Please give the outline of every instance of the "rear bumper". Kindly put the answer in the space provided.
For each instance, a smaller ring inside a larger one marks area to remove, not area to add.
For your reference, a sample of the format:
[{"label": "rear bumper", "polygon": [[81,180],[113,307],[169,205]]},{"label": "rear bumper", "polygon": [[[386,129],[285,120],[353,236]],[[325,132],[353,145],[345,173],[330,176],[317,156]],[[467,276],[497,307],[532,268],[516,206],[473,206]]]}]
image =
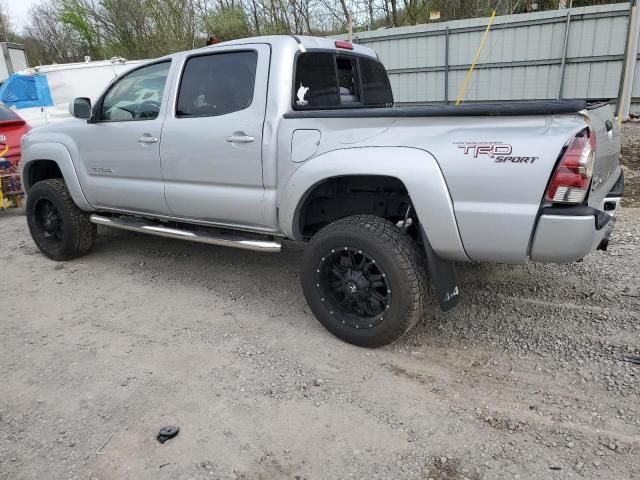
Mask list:
[{"label": "rear bumper", "polygon": [[577,261],[598,248],[606,249],[609,236],[614,226],[617,212],[621,201],[623,180],[621,175],[619,180],[609,194],[602,201],[598,208],[583,206],[561,207],[547,207],[543,209],[538,221],[530,253],[530,258],[535,261],[558,263],[567,263]]}]

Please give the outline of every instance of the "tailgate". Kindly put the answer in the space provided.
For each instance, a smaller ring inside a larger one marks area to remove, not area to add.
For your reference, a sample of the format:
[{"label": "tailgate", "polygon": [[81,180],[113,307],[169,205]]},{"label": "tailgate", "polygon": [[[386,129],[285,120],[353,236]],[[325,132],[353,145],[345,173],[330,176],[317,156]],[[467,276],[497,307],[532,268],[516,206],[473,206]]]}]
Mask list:
[{"label": "tailgate", "polygon": [[611,106],[607,104],[595,104],[587,108],[590,119],[590,128],[596,135],[596,156],[591,189],[588,200],[588,205],[595,208],[599,207],[602,201],[612,188],[620,174],[619,160],[620,156],[620,136],[617,124]]}]

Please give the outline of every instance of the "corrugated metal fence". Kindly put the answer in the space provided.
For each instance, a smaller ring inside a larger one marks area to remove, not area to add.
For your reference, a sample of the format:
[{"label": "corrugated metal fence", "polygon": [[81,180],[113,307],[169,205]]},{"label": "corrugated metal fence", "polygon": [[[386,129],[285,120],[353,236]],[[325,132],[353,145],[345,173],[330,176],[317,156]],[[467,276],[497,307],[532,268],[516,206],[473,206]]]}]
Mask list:
[{"label": "corrugated metal fence", "polygon": [[[629,3],[609,5],[540,12],[496,17],[465,95],[465,101],[495,101],[500,100],[574,98],[596,100],[618,98],[626,46]],[[397,103],[454,102],[487,24],[487,17],[465,20],[356,33],[353,40],[374,49],[388,70]],[[634,101],[640,100],[640,68],[636,68],[633,90]]]}]

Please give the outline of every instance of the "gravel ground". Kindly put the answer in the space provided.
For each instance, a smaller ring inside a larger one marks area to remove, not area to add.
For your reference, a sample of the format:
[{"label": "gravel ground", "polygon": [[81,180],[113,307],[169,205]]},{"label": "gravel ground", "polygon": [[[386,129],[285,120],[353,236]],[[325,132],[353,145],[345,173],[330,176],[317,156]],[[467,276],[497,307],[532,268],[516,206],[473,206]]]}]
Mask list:
[{"label": "gravel ground", "polygon": [[623,199],[623,206],[640,206],[640,121],[628,122],[622,125],[621,133],[622,139],[622,165],[625,175],[625,196]]},{"label": "gravel ground", "polygon": [[[199,245],[103,229],[90,256],[59,264],[44,258],[30,240],[23,215],[14,211],[0,214],[0,256],[5,287],[0,302],[0,379],[0,479],[272,479],[532,479],[640,479],[640,365],[632,362],[640,356],[640,211],[635,194],[626,199],[608,252],[596,252],[581,262],[563,266],[529,263],[524,266],[460,265],[463,302],[450,313],[429,312],[413,332],[391,347],[371,351],[351,346],[329,335],[308,312],[299,284],[300,248],[289,244],[279,256]],[[631,184],[640,143],[640,125],[629,125],[624,130],[627,176]],[[160,426],[180,425],[179,436],[161,445],[154,438]]]}]

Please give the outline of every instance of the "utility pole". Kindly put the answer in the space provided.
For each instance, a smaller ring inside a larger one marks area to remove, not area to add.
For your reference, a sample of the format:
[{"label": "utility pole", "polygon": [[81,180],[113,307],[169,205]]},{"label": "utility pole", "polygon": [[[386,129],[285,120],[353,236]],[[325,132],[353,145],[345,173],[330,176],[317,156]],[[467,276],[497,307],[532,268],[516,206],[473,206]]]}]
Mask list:
[{"label": "utility pole", "polygon": [[350,11],[348,14],[348,41],[351,42],[352,42],[353,30],[353,19],[352,14]]}]

